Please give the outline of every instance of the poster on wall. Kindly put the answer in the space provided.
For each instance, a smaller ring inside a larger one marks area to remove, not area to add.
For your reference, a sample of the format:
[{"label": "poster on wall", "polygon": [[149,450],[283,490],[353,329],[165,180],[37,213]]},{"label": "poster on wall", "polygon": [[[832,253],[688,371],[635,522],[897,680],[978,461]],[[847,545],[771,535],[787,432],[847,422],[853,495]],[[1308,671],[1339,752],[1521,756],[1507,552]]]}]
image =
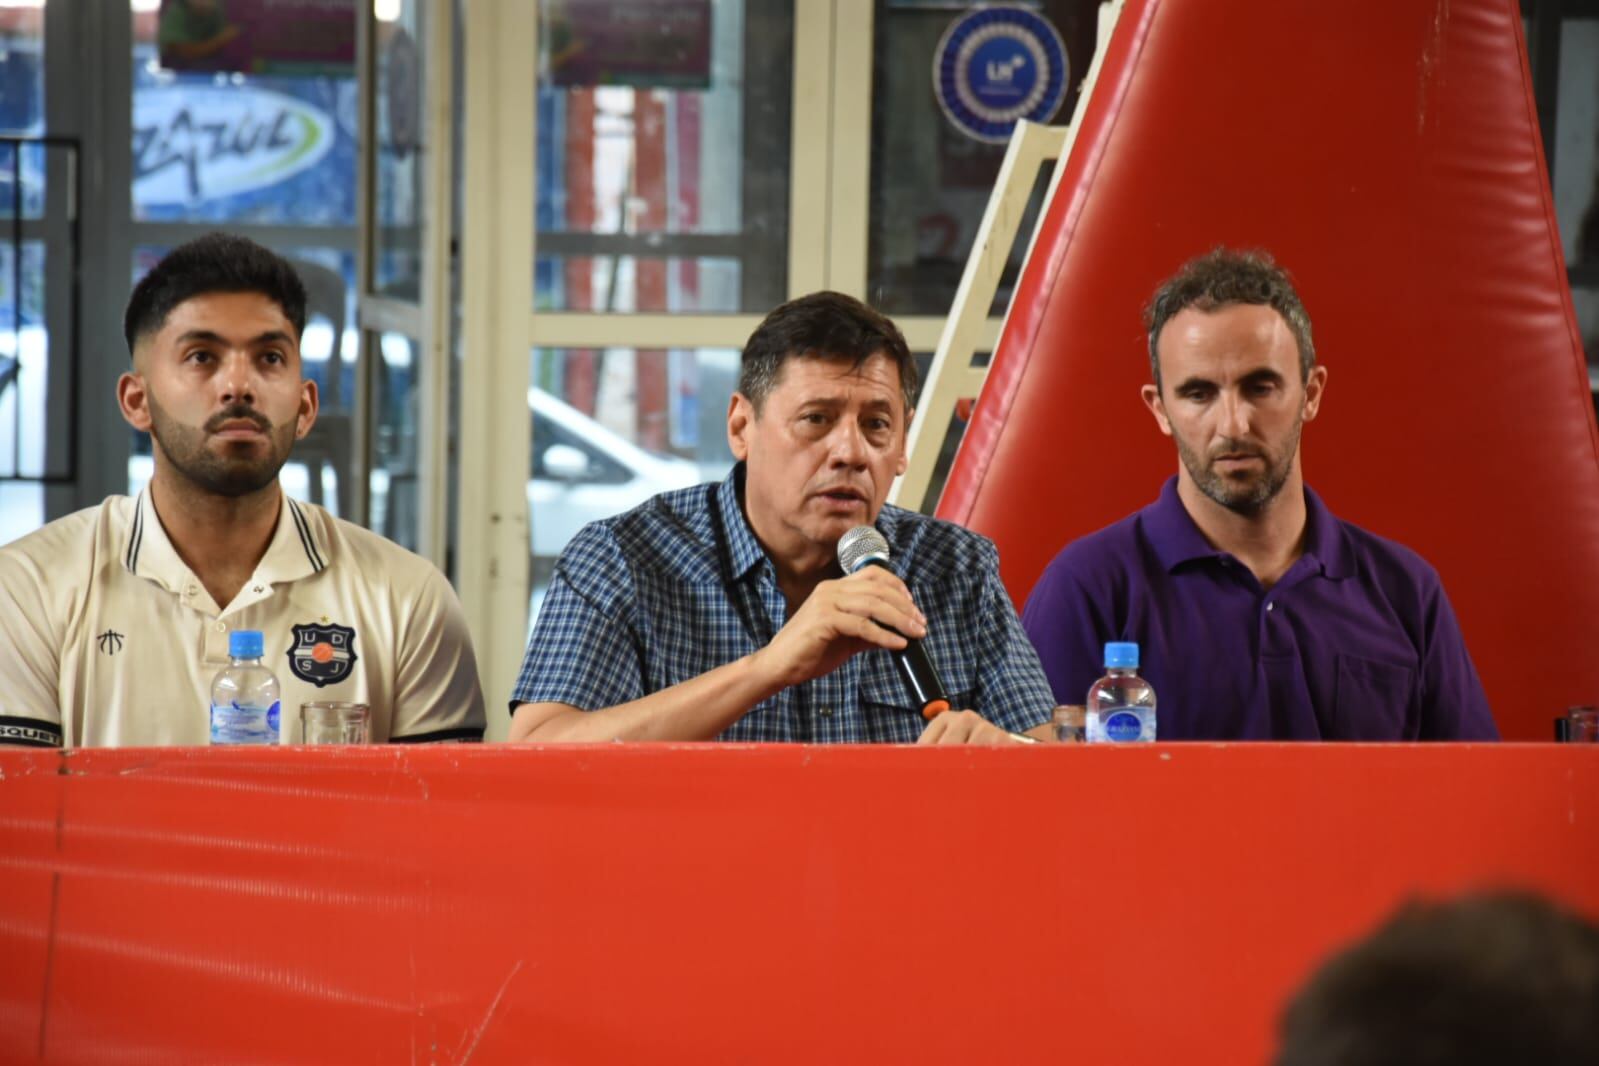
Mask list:
[{"label": "poster on wall", "polygon": [[626,4],[610,0],[545,0],[543,33],[549,48],[547,66],[555,85],[562,87],[621,86],[645,88],[706,89],[710,87],[712,0],[631,0]]},{"label": "poster on wall", "polygon": [[167,70],[297,75],[353,75],[356,49],[356,0],[161,0],[158,25],[159,64]]}]

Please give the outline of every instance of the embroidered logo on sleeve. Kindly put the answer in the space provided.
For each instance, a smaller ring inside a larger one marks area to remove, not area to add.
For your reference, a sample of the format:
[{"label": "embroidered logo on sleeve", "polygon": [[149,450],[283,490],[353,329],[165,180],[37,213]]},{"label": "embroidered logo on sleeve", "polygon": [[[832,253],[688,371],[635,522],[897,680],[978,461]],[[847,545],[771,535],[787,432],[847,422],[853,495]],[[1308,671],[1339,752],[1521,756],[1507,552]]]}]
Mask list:
[{"label": "embroidered logo on sleeve", "polygon": [[358,659],[355,649],[356,634],[352,627],[329,624],[305,624],[292,626],[294,641],[288,653],[291,671],[295,676],[320,688],[341,682],[348,677],[354,664]]}]

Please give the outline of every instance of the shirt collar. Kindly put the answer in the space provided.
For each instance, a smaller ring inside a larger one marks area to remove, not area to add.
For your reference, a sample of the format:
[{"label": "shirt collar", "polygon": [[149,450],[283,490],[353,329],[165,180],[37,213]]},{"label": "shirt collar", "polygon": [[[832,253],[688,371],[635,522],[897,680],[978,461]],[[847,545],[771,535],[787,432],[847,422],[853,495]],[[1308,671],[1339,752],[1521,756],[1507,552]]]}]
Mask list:
[{"label": "shirt collar", "polygon": [[[273,583],[297,580],[326,568],[329,557],[326,541],[306,508],[280,493],[280,512],[273,537],[252,578],[257,583]],[[135,500],[134,515],[123,537],[121,557],[124,567],[135,575],[153,580],[174,591],[181,591],[193,583],[194,575],[173,546],[158,517],[148,484]]]},{"label": "shirt collar", "polygon": [[321,533],[322,517],[284,493],[281,497],[280,514],[273,538],[255,571],[254,580],[270,584],[297,580],[326,569],[330,558],[329,546]]},{"label": "shirt collar", "polygon": [[742,508],[741,500],[746,470],[745,463],[741,461],[736,463],[717,488],[717,500],[722,526],[725,532],[731,566],[730,576],[735,580],[743,578],[750,570],[766,560],[766,555],[749,525]]},{"label": "shirt collar", "polygon": [[192,573],[176,552],[157,517],[151,497],[151,489],[147,484],[135,499],[132,518],[125,531],[121,551],[122,564],[131,574],[153,580],[176,592],[188,584]]},{"label": "shirt collar", "polygon": [[1308,485],[1304,488],[1307,513],[1305,555],[1319,561],[1326,577],[1337,580],[1352,576],[1355,572],[1351,560],[1351,553],[1342,524],[1331,513],[1312,489]]},{"label": "shirt collar", "polygon": [[1156,501],[1141,511],[1143,529],[1161,564],[1169,572],[1189,561],[1202,558],[1222,558],[1225,553],[1219,552],[1206,541],[1184,506],[1177,492],[1178,477],[1174,476],[1166,480]]},{"label": "shirt collar", "polygon": [[[1227,556],[1208,543],[1187,511],[1177,492],[1178,477],[1173,476],[1165,483],[1157,500],[1141,512],[1144,532],[1162,566],[1169,572],[1188,561],[1204,558],[1220,559]],[[1349,552],[1341,525],[1309,487],[1305,485],[1306,517],[1305,556],[1313,560],[1328,578],[1339,579],[1350,575]]]},{"label": "shirt collar", "polygon": [[[766,553],[754,535],[743,511],[741,501],[746,473],[745,462],[739,461],[717,488],[718,502],[722,524],[726,532],[733,580],[740,579],[756,566],[767,559]],[[886,503],[881,509],[875,525],[891,546],[890,568],[903,579],[907,562],[897,537],[904,512]]]}]

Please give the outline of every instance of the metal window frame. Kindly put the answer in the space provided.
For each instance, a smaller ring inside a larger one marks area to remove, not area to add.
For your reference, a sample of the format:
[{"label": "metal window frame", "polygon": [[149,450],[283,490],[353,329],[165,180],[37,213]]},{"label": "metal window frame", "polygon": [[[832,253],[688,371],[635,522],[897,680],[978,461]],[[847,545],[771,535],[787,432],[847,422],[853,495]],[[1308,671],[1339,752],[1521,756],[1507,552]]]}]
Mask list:
[{"label": "metal window frame", "polygon": [[377,170],[375,13],[371,5],[360,5],[357,31],[360,129],[358,162],[357,309],[360,372],[354,416],[355,436],[352,465],[362,478],[358,498],[363,519],[369,512],[373,409],[380,336],[386,333],[402,334],[416,346],[421,364],[412,381],[418,395],[418,553],[444,570],[447,560],[450,380],[452,297],[450,289],[453,239],[454,147],[457,106],[454,90],[456,11],[453,0],[414,0],[425,10],[423,109],[422,138],[427,147],[422,175],[419,300],[408,300],[374,291],[377,238]]}]

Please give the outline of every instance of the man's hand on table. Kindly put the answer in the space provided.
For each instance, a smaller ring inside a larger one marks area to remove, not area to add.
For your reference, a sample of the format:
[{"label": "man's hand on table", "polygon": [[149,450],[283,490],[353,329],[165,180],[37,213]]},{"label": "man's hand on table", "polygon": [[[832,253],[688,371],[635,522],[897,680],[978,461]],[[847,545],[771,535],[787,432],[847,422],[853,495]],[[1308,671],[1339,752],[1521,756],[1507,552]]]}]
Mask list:
[{"label": "man's hand on table", "polygon": [[1020,739],[1015,735],[989,722],[972,710],[942,712],[929,723],[917,740],[917,745],[1004,745],[1034,742],[1037,738]]}]

